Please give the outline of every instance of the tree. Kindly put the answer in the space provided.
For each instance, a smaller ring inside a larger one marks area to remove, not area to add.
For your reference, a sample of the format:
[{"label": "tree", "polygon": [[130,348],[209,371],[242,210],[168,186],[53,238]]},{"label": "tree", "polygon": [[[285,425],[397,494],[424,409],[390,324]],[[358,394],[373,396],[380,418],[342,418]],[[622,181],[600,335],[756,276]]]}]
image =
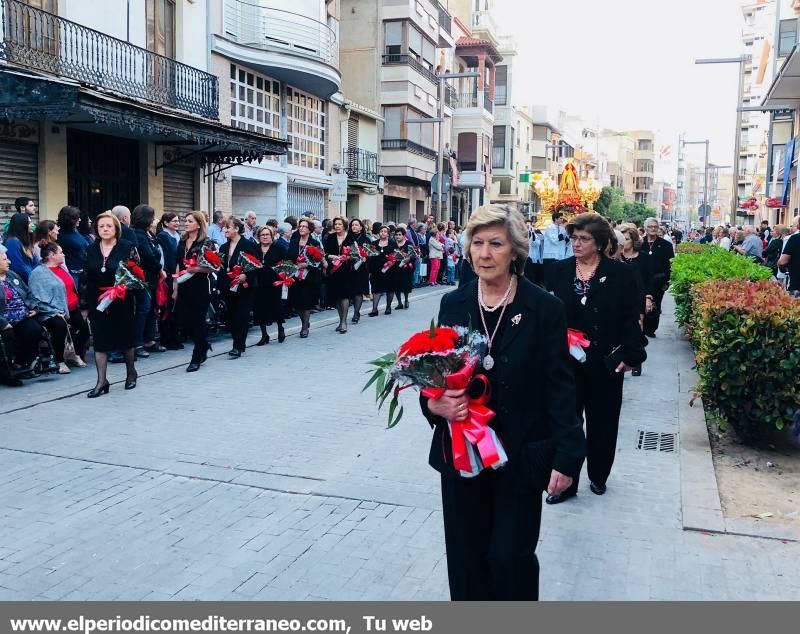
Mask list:
[{"label": "tree", "polygon": [[613,199],[613,187],[606,186],[601,189],[600,195],[594,206],[594,210],[602,215],[606,216],[610,205]]},{"label": "tree", "polygon": [[623,217],[626,222],[632,222],[641,226],[648,217],[657,217],[657,211],[653,208],[646,206],[643,202],[624,203]]},{"label": "tree", "polygon": [[594,207],[594,211],[601,214],[610,221],[620,221],[624,216],[624,192],[621,188],[607,187],[603,187],[599,198]]}]

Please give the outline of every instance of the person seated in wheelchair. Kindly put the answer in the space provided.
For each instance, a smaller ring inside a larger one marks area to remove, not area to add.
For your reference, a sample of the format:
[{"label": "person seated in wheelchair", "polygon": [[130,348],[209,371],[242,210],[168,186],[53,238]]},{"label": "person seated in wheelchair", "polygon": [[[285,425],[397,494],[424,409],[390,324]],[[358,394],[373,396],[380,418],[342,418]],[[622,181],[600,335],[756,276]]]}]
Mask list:
[{"label": "person seated in wheelchair", "polygon": [[20,385],[20,378],[28,378],[44,372],[53,372],[58,370],[58,366],[54,361],[47,331],[40,322],[35,300],[20,276],[10,270],[10,263],[4,247],[0,246],[0,342],[0,382],[12,385]]}]

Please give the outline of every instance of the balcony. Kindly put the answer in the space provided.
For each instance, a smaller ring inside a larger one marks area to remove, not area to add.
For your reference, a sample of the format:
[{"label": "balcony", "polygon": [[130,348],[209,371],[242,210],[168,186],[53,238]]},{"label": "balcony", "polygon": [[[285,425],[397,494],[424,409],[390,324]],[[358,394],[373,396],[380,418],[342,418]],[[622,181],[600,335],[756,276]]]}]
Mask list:
[{"label": "balcony", "polygon": [[384,54],[382,57],[382,64],[385,66],[399,66],[404,65],[408,66],[416,71],[435,85],[438,85],[438,79],[435,73],[413,56],[406,54]]},{"label": "balcony", "polygon": [[[458,106],[459,98],[458,92],[449,84],[445,84],[445,93],[444,102],[447,107],[454,109]],[[440,100],[442,95],[439,95]]]},{"label": "balcony", "polygon": [[498,45],[497,35],[498,31],[496,23],[491,12],[487,10],[477,11],[472,13],[472,30],[474,38],[484,36],[496,46]]},{"label": "balcony", "polygon": [[384,139],[382,142],[382,149],[388,151],[397,150],[406,151],[435,161],[437,157],[437,151],[406,139]]},{"label": "balcony", "polygon": [[486,172],[474,169],[474,163],[473,165],[473,169],[469,170],[459,171],[458,187],[469,189],[484,189],[487,185],[487,177]]},{"label": "balcony", "polygon": [[0,0],[3,30],[0,45],[0,58],[13,65],[64,77],[128,97],[147,101],[153,104],[181,110],[211,119],[218,119],[218,81],[216,76],[210,74],[26,4],[19,0]]},{"label": "balcony", "polygon": [[478,108],[478,97],[476,93],[458,93],[456,101],[455,108]]},{"label": "balcony", "polygon": [[339,56],[336,32],[327,24],[301,14],[259,5],[257,0],[224,0],[223,10],[222,33],[215,37],[214,50],[276,79],[284,81],[295,87],[326,99],[341,88],[341,75],[339,71]]},{"label": "balcony", "polygon": [[379,181],[378,168],[378,157],[377,153],[364,150],[360,148],[348,148],[343,151],[343,163],[349,180],[376,185]]}]

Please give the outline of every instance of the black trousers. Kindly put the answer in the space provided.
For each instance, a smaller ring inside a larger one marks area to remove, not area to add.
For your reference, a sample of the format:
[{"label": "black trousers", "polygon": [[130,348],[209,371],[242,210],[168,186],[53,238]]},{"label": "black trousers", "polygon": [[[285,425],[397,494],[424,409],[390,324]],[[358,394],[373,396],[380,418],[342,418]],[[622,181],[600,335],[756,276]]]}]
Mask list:
[{"label": "black trousers", "polygon": [[[603,364],[601,359],[594,360],[590,358],[583,364],[573,361],[576,386],[577,416],[585,421],[587,444],[587,470],[590,480],[597,484],[605,484],[610,474],[615,456],[623,391],[624,373],[611,373]],[[580,474],[578,473],[569,491],[576,492],[578,487]]]},{"label": "black trousers", "polygon": [[475,478],[454,478],[443,475],[441,479],[444,524],[450,593],[452,600],[538,600],[539,564],[535,551],[539,536],[542,506],[542,494],[525,484],[510,471],[487,469]]},{"label": "black trousers", "polygon": [[644,320],[644,331],[646,335],[654,335],[659,326],[662,302],[666,289],[662,289],[654,292],[653,297],[653,310],[649,313],[645,313]]},{"label": "black trousers", "polygon": [[177,304],[177,318],[186,335],[192,340],[194,345],[191,359],[191,363],[201,363],[205,361],[208,349],[207,316],[211,297],[207,294],[185,297],[179,296]]},{"label": "black trousers", "polygon": [[42,326],[35,317],[27,317],[13,325],[14,335],[14,351],[16,364],[25,365],[33,361],[38,354],[38,347],[43,335]]},{"label": "black trousers", "polygon": [[246,341],[249,329],[250,317],[253,305],[253,296],[252,289],[245,289],[240,286],[236,293],[227,292],[225,296],[227,307],[228,326],[232,336],[234,349],[244,352],[246,348]]}]

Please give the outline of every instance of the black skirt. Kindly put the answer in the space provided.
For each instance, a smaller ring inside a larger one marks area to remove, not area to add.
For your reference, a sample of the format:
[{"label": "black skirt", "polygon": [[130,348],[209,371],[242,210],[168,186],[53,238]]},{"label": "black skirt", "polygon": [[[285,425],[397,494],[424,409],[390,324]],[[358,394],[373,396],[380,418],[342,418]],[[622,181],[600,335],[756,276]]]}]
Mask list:
[{"label": "black skirt", "polygon": [[89,317],[93,341],[93,346],[96,352],[107,353],[126,350],[135,346],[134,309],[133,295],[129,293],[124,301],[113,301],[105,312],[98,311],[95,306],[89,308]]},{"label": "black skirt", "polygon": [[254,315],[255,323],[261,325],[269,325],[273,323],[284,321],[284,302],[281,298],[283,286],[275,286],[274,284],[279,278],[272,268],[265,265],[264,268],[258,270],[258,285],[254,292]]}]

